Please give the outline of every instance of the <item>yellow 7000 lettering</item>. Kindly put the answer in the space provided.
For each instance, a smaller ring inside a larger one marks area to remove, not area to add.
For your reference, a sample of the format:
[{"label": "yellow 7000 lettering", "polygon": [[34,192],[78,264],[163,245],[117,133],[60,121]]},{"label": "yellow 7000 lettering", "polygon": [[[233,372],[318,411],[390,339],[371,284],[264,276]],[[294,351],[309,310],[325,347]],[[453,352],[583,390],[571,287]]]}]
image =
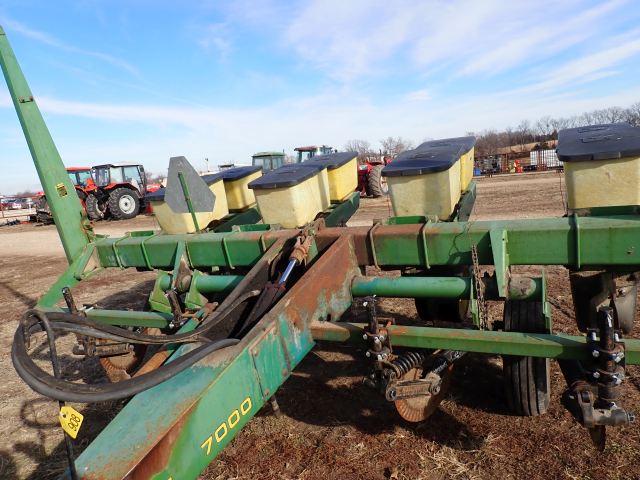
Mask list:
[{"label": "yellow 7000 lettering", "polygon": [[206,456],[210,455],[214,439],[215,438],[216,443],[222,442],[229,432],[231,430],[238,425],[240,419],[249,413],[252,407],[252,402],[250,397],[246,397],[238,408],[234,409],[228,417],[226,421],[221,423],[209,437],[208,436],[201,445],[202,450],[206,448]]}]

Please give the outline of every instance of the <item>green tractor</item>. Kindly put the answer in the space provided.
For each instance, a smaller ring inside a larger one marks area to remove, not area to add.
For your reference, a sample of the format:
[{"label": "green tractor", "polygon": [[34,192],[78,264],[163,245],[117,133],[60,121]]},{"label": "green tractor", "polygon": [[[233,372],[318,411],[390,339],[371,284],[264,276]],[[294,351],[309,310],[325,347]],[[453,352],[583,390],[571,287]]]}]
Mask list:
[{"label": "green tractor", "polygon": [[252,156],[252,165],[256,166],[262,166],[264,172],[277,169],[277,168],[281,167],[284,163],[285,156],[284,152],[273,152],[268,151],[264,152],[258,152]]},{"label": "green tractor", "polygon": [[[284,152],[271,152],[267,151],[257,153],[252,156],[252,165],[257,165],[262,166],[264,172],[277,169],[286,163]],[[295,158],[295,163],[300,163],[319,155],[323,155],[336,152],[337,150],[332,147],[325,145],[319,146],[308,146],[298,147],[294,149],[298,155]]]},{"label": "green tractor", "polygon": [[332,147],[325,145],[319,146],[308,146],[298,147],[294,149],[297,153],[297,163],[300,163],[319,155],[324,155],[333,153],[338,151]]}]

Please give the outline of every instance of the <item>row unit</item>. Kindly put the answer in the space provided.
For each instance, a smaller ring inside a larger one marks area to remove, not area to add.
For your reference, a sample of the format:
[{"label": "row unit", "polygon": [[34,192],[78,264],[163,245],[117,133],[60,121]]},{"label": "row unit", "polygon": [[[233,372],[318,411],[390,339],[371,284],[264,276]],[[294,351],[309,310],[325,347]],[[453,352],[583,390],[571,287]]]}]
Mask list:
[{"label": "row unit", "polygon": [[472,136],[427,141],[413,150],[404,152],[397,156],[394,161],[386,166],[382,172],[388,183],[393,208],[395,216],[411,216],[415,215],[433,217],[443,220],[448,219],[453,213],[462,193],[468,189],[473,176],[474,149],[476,138]]}]

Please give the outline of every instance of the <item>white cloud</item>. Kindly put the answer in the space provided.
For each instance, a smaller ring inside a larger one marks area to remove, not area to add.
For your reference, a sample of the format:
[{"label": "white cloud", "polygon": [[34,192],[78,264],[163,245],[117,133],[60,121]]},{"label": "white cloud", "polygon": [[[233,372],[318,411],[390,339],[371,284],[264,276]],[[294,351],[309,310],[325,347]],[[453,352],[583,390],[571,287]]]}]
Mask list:
[{"label": "white cloud", "polygon": [[555,69],[534,86],[539,90],[556,88],[563,85],[573,84],[581,81],[587,78],[593,79],[604,78],[603,75],[608,76],[613,72],[607,70],[623,61],[640,54],[640,38],[619,45],[574,59]]},{"label": "white cloud", "polygon": [[232,44],[230,32],[228,25],[225,23],[216,23],[207,25],[204,29],[204,32],[201,32],[198,43],[205,51],[215,51],[222,60],[226,59],[232,51]]},{"label": "white cloud", "polygon": [[68,44],[46,33],[31,28],[22,23],[7,17],[1,17],[0,22],[6,28],[24,36],[48,45],[68,52],[75,53],[95,58],[116,67],[126,71],[136,77],[141,77],[138,69],[126,61],[116,56],[98,51],[90,50]]},{"label": "white cloud", "polygon": [[[505,1],[501,0],[433,0],[427,1],[399,0],[394,2],[361,0],[316,0],[302,4],[301,8],[292,11],[288,25],[284,30],[283,42],[304,61],[333,78],[346,82],[401,66],[405,74],[431,73],[436,70],[450,76],[483,74],[490,75],[551,57],[589,39],[597,39],[602,28],[611,26],[611,14],[624,11],[630,0],[611,0],[592,7],[583,0],[568,0],[561,2],[550,0]],[[625,18],[619,14],[614,18],[620,21]]]},{"label": "white cloud", "polygon": [[404,1],[397,4],[383,1],[351,0],[316,0],[307,4],[300,11],[294,12],[284,33],[283,41],[300,56],[302,60],[315,66],[331,77],[343,80],[351,80],[361,75],[370,74],[406,40],[409,25],[413,23],[414,17]]},{"label": "white cloud", "polygon": [[[400,135],[415,140],[459,135],[492,127],[500,128],[517,123],[524,118],[535,119],[545,115],[563,116],[612,105],[626,106],[640,99],[640,87],[607,95],[586,95],[581,91],[552,95],[511,93],[430,100],[426,102],[418,102],[407,99],[393,103],[372,102],[365,99],[329,94],[277,102],[262,108],[228,109],[201,107],[143,104],[116,104],[86,103],[45,97],[36,98],[54,130],[58,129],[58,115],[92,119],[83,128],[95,128],[96,134],[86,139],[69,129],[56,139],[67,163],[127,160],[134,157],[156,172],[165,168],[170,155],[184,154],[195,163],[208,156],[213,164],[227,162],[248,163],[252,152],[268,149],[291,151],[300,144],[325,143],[340,147],[350,138],[364,138],[374,141],[392,135]],[[105,141],[100,139],[100,132],[104,127],[104,121],[116,128]],[[131,135],[137,124],[154,127],[150,133]]]},{"label": "white cloud", "polygon": [[[478,38],[475,44],[475,49],[480,51],[472,58],[468,59],[466,64],[459,73],[466,75],[485,73],[495,74],[525,62],[532,62],[535,58],[547,57],[567,49],[595,35],[598,30],[598,22],[605,15],[622,6],[627,0],[615,0],[606,2],[589,9],[566,15],[567,11],[575,8],[576,4],[556,5],[554,16],[560,17],[563,21],[553,22],[544,22],[536,12],[549,12],[545,5],[538,5],[535,10],[529,5],[522,9],[523,3],[513,2],[511,7],[504,8],[502,12],[503,19],[488,18],[482,28],[484,39]],[[500,26],[502,19],[506,20],[504,27]]]},{"label": "white cloud", "polygon": [[421,102],[426,101],[431,99],[431,95],[429,89],[421,89],[417,90],[407,93],[404,98],[408,101],[412,101]]}]

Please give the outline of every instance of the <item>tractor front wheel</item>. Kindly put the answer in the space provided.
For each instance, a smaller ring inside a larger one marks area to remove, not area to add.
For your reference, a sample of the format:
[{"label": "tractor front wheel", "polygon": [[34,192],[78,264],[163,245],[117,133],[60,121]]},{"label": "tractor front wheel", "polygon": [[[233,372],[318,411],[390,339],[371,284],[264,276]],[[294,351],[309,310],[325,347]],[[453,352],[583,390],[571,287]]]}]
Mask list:
[{"label": "tractor front wheel", "polygon": [[107,207],[106,203],[99,200],[96,195],[90,194],[86,197],[85,204],[85,208],[88,216],[90,220],[95,221],[102,220],[106,217]]},{"label": "tractor front wheel", "polygon": [[129,188],[116,188],[109,195],[108,207],[111,214],[115,219],[130,219],[135,217],[138,215],[140,208],[140,202],[137,194]]},{"label": "tractor front wheel", "polygon": [[388,190],[388,186],[386,180],[382,175],[382,171],[385,165],[374,165],[371,169],[368,175],[367,181],[367,185],[369,194],[375,198],[382,196],[387,194]]}]

